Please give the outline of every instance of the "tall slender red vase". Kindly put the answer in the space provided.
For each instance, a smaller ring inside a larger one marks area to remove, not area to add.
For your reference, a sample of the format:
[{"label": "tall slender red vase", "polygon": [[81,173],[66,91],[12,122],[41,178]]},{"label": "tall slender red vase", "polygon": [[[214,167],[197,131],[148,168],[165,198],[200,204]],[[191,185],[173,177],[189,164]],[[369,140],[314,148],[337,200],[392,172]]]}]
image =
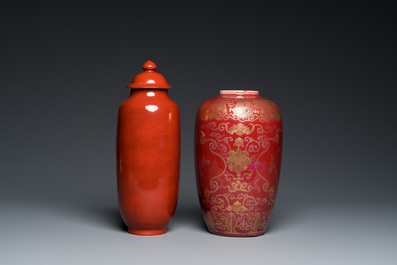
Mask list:
[{"label": "tall slender red vase", "polygon": [[197,186],[201,208],[209,232],[219,235],[236,237],[262,235],[267,228],[278,190],[282,148],[282,123],[279,108],[271,101],[260,97],[258,91],[225,90],[220,91],[220,95],[204,102],[199,108],[196,119],[195,136],[195,161]]},{"label": "tall slender red vase", "polygon": [[128,86],[131,90],[130,97],[120,105],[118,116],[117,139],[117,180],[118,198],[121,215],[128,228],[129,233],[140,235],[156,235],[166,233],[167,227],[174,215],[177,203],[179,179],[180,155],[180,117],[178,105],[168,97],[168,89],[171,88],[163,76],[155,71],[157,67],[153,62],[149,61],[143,65],[144,72],[138,74]]}]

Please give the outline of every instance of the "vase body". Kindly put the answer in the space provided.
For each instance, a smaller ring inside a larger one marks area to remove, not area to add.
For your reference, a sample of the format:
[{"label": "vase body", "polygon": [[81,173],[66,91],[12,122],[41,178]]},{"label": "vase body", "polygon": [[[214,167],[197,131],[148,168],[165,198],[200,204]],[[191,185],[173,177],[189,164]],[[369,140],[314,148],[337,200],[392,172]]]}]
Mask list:
[{"label": "vase body", "polygon": [[199,199],[203,215],[209,232],[219,235],[228,236],[255,236],[262,235],[266,230],[274,204],[278,187],[281,162],[282,144],[282,124],[280,112],[276,104],[269,100],[260,97],[257,91],[245,91],[221,91],[220,95],[203,103],[197,112],[195,131],[195,156],[196,176]]},{"label": "vase body", "polygon": [[122,218],[128,228],[129,233],[141,235],[156,235],[165,233],[170,222],[175,212],[178,194],[180,157],[180,116],[178,106],[169,98],[167,89],[160,89],[146,88],[144,89],[132,89],[129,98],[121,104],[118,115],[117,138],[117,184],[119,205]]}]

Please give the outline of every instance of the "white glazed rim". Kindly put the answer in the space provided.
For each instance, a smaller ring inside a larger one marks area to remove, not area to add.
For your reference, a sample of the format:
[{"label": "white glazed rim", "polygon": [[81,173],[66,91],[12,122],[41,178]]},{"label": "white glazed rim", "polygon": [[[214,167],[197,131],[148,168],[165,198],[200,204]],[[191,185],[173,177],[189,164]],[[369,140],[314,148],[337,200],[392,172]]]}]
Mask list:
[{"label": "white glazed rim", "polygon": [[236,94],[253,95],[259,95],[259,91],[251,90],[220,90],[220,94]]}]

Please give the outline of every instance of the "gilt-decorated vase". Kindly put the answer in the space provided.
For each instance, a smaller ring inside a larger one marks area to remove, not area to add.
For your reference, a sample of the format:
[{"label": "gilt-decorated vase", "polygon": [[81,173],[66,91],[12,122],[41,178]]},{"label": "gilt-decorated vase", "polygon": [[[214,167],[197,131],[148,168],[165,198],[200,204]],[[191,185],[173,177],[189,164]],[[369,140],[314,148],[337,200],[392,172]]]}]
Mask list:
[{"label": "gilt-decorated vase", "polygon": [[221,90],[219,95],[204,102],[197,112],[195,128],[195,163],[198,194],[203,215],[209,232],[219,235],[236,237],[255,236],[264,234],[269,222],[276,198],[278,188],[281,162],[282,146],[282,123],[279,108],[271,101],[260,97],[258,91],[240,90]]}]

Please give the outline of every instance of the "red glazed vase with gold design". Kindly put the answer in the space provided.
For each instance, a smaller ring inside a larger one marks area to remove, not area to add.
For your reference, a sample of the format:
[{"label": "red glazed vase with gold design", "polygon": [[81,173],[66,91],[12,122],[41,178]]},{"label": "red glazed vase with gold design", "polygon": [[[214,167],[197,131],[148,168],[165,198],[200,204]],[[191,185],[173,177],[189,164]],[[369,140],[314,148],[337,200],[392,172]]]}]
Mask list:
[{"label": "red glazed vase with gold design", "polygon": [[129,233],[141,235],[156,235],[165,233],[170,222],[174,215],[177,203],[179,179],[180,155],[180,117],[178,105],[168,97],[168,89],[171,88],[163,76],[155,71],[156,65],[149,60],[143,66],[144,71],[136,76],[128,87],[131,91],[130,96],[119,108],[117,134],[117,180],[118,198],[121,215],[128,228]]},{"label": "red glazed vase with gold design", "polygon": [[236,237],[243,236],[255,236],[262,235],[267,228],[276,197],[278,187],[282,152],[282,124],[280,112],[276,104],[269,100],[260,97],[258,91],[230,90],[222,90],[220,95],[203,103],[199,108],[196,119],[195,136],[195,158],[197,186],[201,208],[209,232],[219,235]]}]

